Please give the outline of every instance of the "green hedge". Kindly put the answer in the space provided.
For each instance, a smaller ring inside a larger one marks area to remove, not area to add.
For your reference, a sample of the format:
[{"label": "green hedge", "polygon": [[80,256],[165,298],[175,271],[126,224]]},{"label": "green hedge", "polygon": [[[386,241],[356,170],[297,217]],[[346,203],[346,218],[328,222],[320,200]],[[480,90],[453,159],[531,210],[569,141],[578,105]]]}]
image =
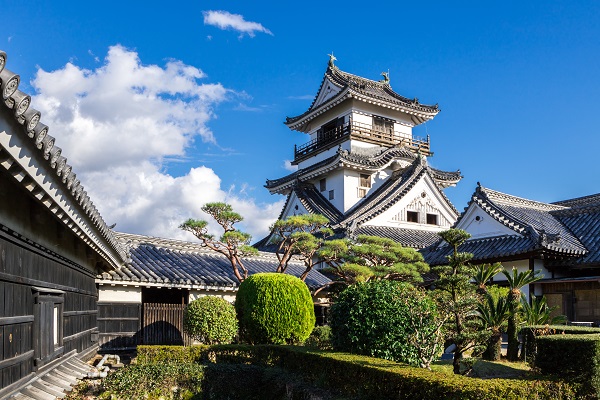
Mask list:
[{"label": "green hedge", "polygon": [[200,362],[204,359],[206,352],[209,347],[204,345],[186,346],[161,346],[141,345],[137,347],[137,364],[154,364],[174,362],[183,363],[196,363]]},{"label": "green hedge", "polygon": [[561,325],[532,325],[530,326],[526,326],[521,329],[521,333],[523,337],[526,356],[525,357],[527,361],[534,362],[537,351],[537,346],[536,341],[538,337],[552,335],[575,334],[600,334],[600,328],[585,327]]},{"label": "green hedge", "polygon": [[277,367],[299,375],[309,382],[322,382],[329,389],[340,392],[351,398],[388,399],[518,399],[530,398],[541,399],[576,399],[574,388],[570,385],[559,380],[515,379],[478,379],[429,371],[381,359],[343,353],[322,352],[289,346],[267,346],[213,346],[209,351],[209,358],[218,363],[251,363],[256,366]]},{"label": "green hedge", "polygon": [[587,394],[595,398],[600,397],[600,334],[590,335],[566,335],[541,336],[536,339],[537,345],[537,355],[535,361],[535,366],[539,368],[542,373],[549,374],[555,374],[566,377],[574,381],[582,384],[582,389],[587,391],[582,394]]}]

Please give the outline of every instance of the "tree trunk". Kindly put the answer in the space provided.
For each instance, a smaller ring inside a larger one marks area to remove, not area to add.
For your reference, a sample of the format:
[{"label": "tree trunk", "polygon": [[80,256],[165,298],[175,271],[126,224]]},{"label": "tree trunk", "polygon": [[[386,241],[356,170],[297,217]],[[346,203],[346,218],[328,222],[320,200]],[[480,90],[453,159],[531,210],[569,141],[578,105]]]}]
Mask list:
[{"label": "tree trunk", "polygon": [[460,361],[462,357],[462,349],[461,349],[457,346],[454,352],[453,363],[453,370],[454,374],[460,374]]},{"label": "tree trunk", "polygon": [[510,361],[518,361],[519,357],[518,358],[519,347],[518,332],[517,323],[516,319],[517,319],[516,313],[513,313],[509,318],[508,323],[508,327],[507,332],[508,338],[507,359]]},{"label": "tree trunk", "polygon": [[488,342],[487,348],[485,352],[485,359],[492,361],[499,361],[501,358],[501,353],[502,333],[499,331],[493,331],[491,336]]}]

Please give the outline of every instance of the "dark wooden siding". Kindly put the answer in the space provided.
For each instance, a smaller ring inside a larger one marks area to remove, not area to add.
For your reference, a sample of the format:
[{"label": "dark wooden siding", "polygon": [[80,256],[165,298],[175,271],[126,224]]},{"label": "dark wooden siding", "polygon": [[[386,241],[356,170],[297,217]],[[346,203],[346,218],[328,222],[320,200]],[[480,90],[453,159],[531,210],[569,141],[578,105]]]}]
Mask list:
[{"label": "dark wooden siding", "polygon": [[[62,340],[63,348],[59,354],[53,354],[49,349],[42,350],[51,355],[44,363],[70,350],[84,351],[93,346],[92,333],[97,330],[97,293],[93,274],[82,267],[42,248],[29,240],[23,239],[10,230],[2,228],[0,234],[0,388],[5,387],[25,377],[36,370],[34,347],[37,342],[40,347],[49,345],[36,336],[36,332],[52,336],[52,332],[39,331],[45,327],[36,325],[35,318],[36,313],[35,294],[50,290],[65,292],[59,296],[65,300],[61,303],[62,317]],[[42,312],[54,312],[48,309]]]},{"label": "dark wooden siding", "polygon": [[104,303],[98,303],[98,315],[99,339],[100,349],[104,351],[132,349],[141,343],[141,328],[142,304],[122,303]]}]

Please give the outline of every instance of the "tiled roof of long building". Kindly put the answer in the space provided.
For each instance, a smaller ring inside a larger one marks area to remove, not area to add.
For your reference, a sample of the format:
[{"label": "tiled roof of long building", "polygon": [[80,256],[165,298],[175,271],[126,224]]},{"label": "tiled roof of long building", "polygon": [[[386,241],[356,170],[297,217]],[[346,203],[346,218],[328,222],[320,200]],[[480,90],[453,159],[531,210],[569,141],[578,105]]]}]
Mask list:
[{"label": "tiled roof of long building", "polygon": [[[115,233],[117,239],[127,246],[131,259],[130,263],[118,270],[103,273],[96,279],[103,281],[149,284],[178,285],[186,287],[237,287],[239,283],[234,275],[229,261],[222,255],[206,248],[197,243],[121,233]],[[258,256],[244,258],[243,262],[250,274],[261,272],[274,272],[278,263],[276,257],[272,254],[260,252]],[[310,288],[317,288],[331,281],[319,272],[312,270],[305,281]],[[303,263],[291,260],[287,270],[291,275],[300,276],[305,270]]]},{"label": "tiled roof of long building", "polygon": [[357,76],[340,70],[339,68],[331,63],[328,67],[322,81],[321,88],[327,80],[335,85],[340,89],[339,93],[321,104],[317,104],[318,93],[307,111],[297,116],[286,118],[286,124],[291,127],[296,123],[318,112],[328,108],[348,98],[354,98],[372,103],[385,105],[389,107],[396,108],[412,114],[416,114],[417,119],[416,123],[420,123],[425,120],[433,118],[439,111],[438,105],[425,105],[420,103],[416,98],[410,99],[399,94],[393,91],[388,80],[380,81],[376,81]]}]

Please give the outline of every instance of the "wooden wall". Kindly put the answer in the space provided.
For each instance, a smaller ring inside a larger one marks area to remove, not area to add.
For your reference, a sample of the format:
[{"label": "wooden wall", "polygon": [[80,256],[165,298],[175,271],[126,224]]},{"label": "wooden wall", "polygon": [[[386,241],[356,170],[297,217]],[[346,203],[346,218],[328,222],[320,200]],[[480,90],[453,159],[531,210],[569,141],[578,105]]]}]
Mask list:
[{"label": "wooden wall", "polygon": [[[4,388],[20,380],[62,354],[74,350],[81,352],[93,347],[97,329],[97,292],[93,274],[86,269],[22,237],[0,224],[0,388]],[[60,318],[57,328],[58,339],[54,335],[54,307],[58,309]],[[50,304],[47,311],[41,304]]]}]

